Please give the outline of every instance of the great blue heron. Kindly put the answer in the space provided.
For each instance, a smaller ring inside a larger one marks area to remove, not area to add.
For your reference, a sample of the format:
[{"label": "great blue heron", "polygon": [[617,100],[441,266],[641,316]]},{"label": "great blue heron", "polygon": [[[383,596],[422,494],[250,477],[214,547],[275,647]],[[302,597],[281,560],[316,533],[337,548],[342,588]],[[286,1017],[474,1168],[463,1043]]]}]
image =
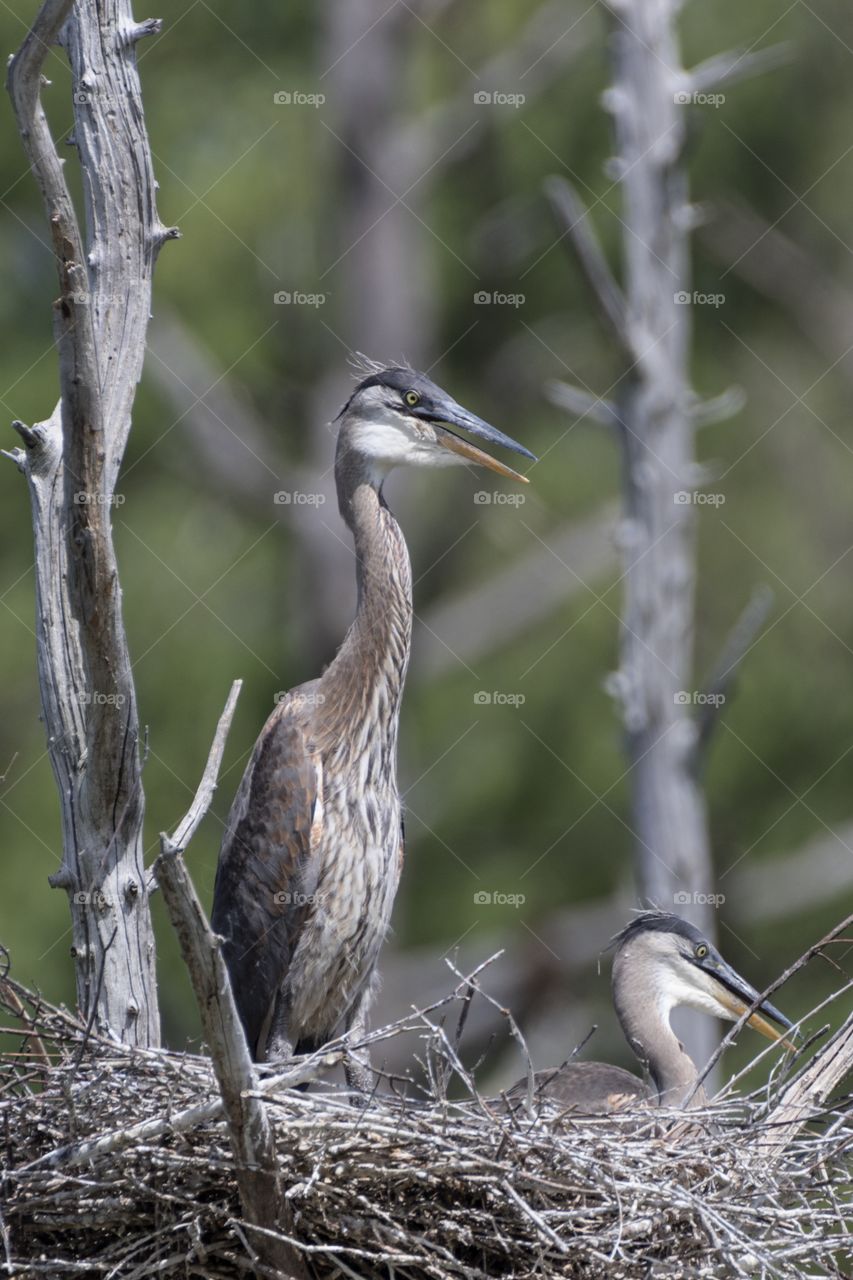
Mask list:
[{"label": "great blue heron", "polygon": [[[651,1077],[651,1086],[627,1070],[608,1064],[593,1062],[568,1062],[561,1067],[534,1073],[534,1098],[549,1101],[583,1114],[607,1113],[640,1103],[675,1106],[703,1106],[707,1099],[701,1086],[693,1092],[700,1073],[670,1027],[670,1013],[679,1006],[687,1006],[735,1022],[759,997],[758,992],[735,971],[697,928],[675,915],[656,911],[638,914],[617,937],[612,970],[612,995],[616,1012],[628,1043]],[[773,1041],[785,1037],[761,1015],[765,1014],[783,1028],[790,1029],[793,1024],[768,1001],[762,1001],[747,1023]],[[510,1107],[517,1111],[528,1094],[528,1080],[520,1080],[506,1095]]]},{"label": "great blue heron", "polygon": [[[222,943],[235,998],[253,1058],[261,1061],[315,1050],[341,1029],[358,1032],[372,992],[378,954],[388,927],[403,857],[401,805],[396,782],[397,731],[402,689],[410,651],[412,609],[410,561],[402,532],[383,499],[382,487],[389,470],[400,465],[434,467],[473,462],[520,481],[523,477],[455,433],[457,429],[535,460],[528,450],[462,407],[426,376],[404,367],[389,367],[361,380],[340,414],[335,473],[340,512],[354,537],[358,596],[356,616],[336,656],[320,678],[294,688],[277,705],[260,733],[230,812],[220,853],[211,922]],[[350,1057],[346,1065],[348,1084],[363,1091],[370,1082],[369,1066]]]}]

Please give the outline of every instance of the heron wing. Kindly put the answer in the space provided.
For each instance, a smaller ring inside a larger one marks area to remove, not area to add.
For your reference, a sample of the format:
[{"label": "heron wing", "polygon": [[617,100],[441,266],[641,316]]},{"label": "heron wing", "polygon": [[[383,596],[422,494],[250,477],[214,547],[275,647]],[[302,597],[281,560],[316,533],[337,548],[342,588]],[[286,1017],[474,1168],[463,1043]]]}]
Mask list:
[{"label": "heron wing", "polygon": [[[579,1114],[604,1114],[635,1105],[649,1099],[649,1090],[641,1079],[620,1067],[596,1062],[568,1062],[557,1068],[534,1072],[533,1104],[551,1103]],[[517,1082],[506,1094],[507,1105],[514,1111],[526,1105],[528,1094],[528,1083],[526,1078]]]},{"label": "heron wing", "polygon": [[229,971],[234,995],[252,1056],[256,1056],[260,1034],[285,976],[312,903],[305,889],[318,787],[318,767],[308,747],[298,698],[291,694],[272,713],[258,739],[229,814],[218,863],[211,920],[213,930],[224,938],[223,952]]}]

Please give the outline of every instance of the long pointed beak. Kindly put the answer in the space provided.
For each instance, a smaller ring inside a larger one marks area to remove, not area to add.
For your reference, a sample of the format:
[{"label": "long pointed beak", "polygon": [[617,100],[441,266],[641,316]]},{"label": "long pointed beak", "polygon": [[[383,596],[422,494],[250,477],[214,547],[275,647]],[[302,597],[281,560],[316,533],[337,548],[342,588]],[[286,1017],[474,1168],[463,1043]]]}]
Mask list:
[{"label": "long pointed beak", "polygon": [[[706,969],[718,982],[717,998],[735,1021],[759,999],[759,992],[748,983],[726,962],[718,961],[713,968]],[[793,1023],[767,1000],[761,1002],[747,1021],[748,1025],[772,1041],[782,1040],[787,1048],[796,1051],[796,1046],[784,1036],[784,1031],[792,1029]],[[785,1029],[781,1031],[766,1019],[771,1019]]]},{"label": "long pointed beak", "polygon": [[525,447],[453,401],[449,400],[441,406],[440,412],[430,415],[430,420],[437,429],[437,440],[440,445],[468,460],[488,468],[506,477],[524,483],[528,483],[527,477],[514,470],[456,434],[454,429],[458,429],[494,445],[501,446],[535,461],[537,457]]}]

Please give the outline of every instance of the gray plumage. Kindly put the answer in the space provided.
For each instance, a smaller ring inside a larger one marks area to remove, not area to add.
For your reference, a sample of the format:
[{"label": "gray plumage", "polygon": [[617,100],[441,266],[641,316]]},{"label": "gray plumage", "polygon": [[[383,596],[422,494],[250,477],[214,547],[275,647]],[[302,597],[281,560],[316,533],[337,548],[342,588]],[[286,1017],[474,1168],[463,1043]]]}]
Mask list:
[{"label": "gray plumage", "polygon": [[[386,474],[395,465],[438,465],[469,460],[513,476],[517,474],[454,434],[453,426],[526,454],[526,450],[463,409],[422,374],[398,366],[372,374],[358,386],[341,412],[335,471],[340,513],[354,536],[358,593],[357,614],[335,659],[319,679],[293,689],[273,711],[259,737],[229,815],[218,867],[211,924],[219,935],[252,1056],[260,1061],[315,1049],[341,1029],[359,1031],[375,985],[377,959],[388,929],[403,859],[402,815],[396,775],[398,720],[411,640],[412,606],[410,562],[404,538],[381,493]],[[352,1061],[346,1066],[349,1083],[365,1089],[371,1079],[366,1064]]]},{"label": "gray plumage", "polygon": [[[617,1016],[631,1048],[650,1077],[650,1084],[622,1068],[595,1062],[568,1062],[561,1067],[534,1074],[534,1098],[580,1113],[604,1114],[640,1104],[676,1106],[702,1106],[707,1098],[701,1086],[696,1088],[699,1072],[670,1026],[670,1013],[682,1004],[734,1022],[759,998],[757,993],[722,957],[715,947],[692,925],[672,913],[642,912],[614,939],[615,951],[612,973],[612,997]],[[784,1036],[765,1020],[764,1013],[785,1029],[793,1025],[770,1002],[762,1001],[747,1023],[773,1040]],[[506,1095],[511,1110],[522,1108],[528,1096],[527,1079],[519,1081]]]}]

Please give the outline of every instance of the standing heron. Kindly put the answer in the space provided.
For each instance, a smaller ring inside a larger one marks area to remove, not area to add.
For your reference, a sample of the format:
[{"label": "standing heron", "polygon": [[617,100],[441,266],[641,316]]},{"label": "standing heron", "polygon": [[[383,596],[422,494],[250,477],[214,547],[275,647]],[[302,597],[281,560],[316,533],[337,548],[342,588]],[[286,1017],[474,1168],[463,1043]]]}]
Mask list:
[{"label": "standing heron", "polygon": [[[335,476],[340,512],[354,538],[358,595],[356,615],[336,656],[320,678],[292,689],[274,709],[260,734],[231,809],[219,857],[211,924],[220,936],[236,1002],[253,1059],[263,1061],[315,1050],[341,1030],[359,1034],[374,989],[377,958],[388,928],[403,858],[402,813],[396,778],[398,719],[411,642],[412,594],[410,562],[403,533],[382,497],[388,471],[399,465],[436,467],[473,462],[516,480],[526,479],[455,433],[459,431],[534,459],[528,450],[459,405],[426,376],[404,367],[389,367],[362,380],[339,415]],[[370,1066],[351,1057],[346,1064],[347,1084],[364,1092],[371,1082]]]},{"label": "standing heron", "polygon": [[[561,1067],[534,1073],[534,1097],[585,1114],[611,1113],[637,1104],[698,1107],[707,1101],[703,1087],[695,1088],[700,1074],[670,1026],[670,1013],[679,1006],[687,1006],[734,1022],[759,999],[759,993],[732,968],[699,930],[676,915],[654,911],[638,914],[616,938],[612,974],[612,996],[618,1019],[629,1045],[650,1076],[651,1086],[626,1069],[598,1062],[568,1062]],[[762,1001],[746,1023],[774,1041],[785,1037],[761,1015],[765,1014],[786,1030],[793,1026],[769,1001]],[[512,1110],[518,1110],[528,1094],[528,1081],[524,1078],[505,1095]]]}]

